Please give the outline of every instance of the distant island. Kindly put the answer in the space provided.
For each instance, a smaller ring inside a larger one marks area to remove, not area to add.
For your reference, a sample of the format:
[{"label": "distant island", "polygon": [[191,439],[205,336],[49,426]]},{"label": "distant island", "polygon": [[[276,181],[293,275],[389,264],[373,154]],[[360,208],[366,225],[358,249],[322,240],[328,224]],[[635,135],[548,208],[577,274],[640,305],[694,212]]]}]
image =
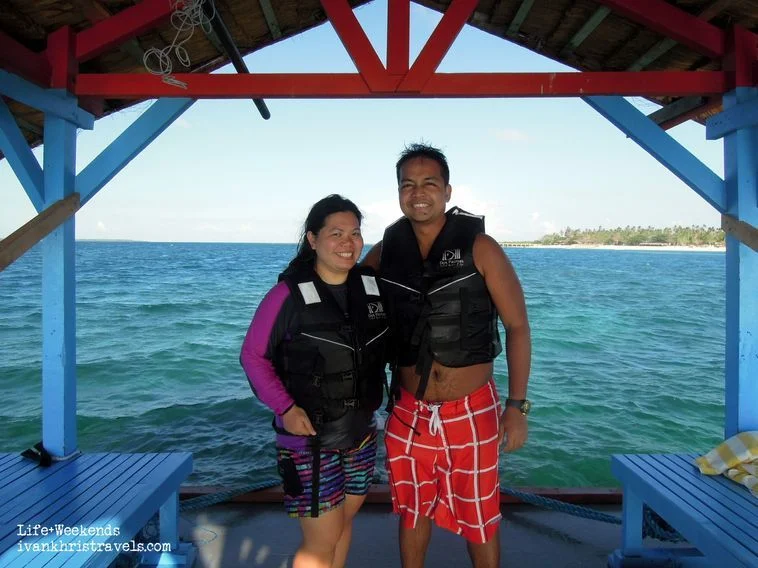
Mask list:
[{"label": "distant island", "polygon": [[587,229],[574,229],[567,227],[560,232],[547,235],[535,241],[501,242],[503,246],[615,246],[624,247],[628,246],[641,247],[678,247],[721,248],[725,247],[725,233],[720,228],[703,226],[692,226],[686,227],[678,226],[662,228],[626,226],[626,227]]}]

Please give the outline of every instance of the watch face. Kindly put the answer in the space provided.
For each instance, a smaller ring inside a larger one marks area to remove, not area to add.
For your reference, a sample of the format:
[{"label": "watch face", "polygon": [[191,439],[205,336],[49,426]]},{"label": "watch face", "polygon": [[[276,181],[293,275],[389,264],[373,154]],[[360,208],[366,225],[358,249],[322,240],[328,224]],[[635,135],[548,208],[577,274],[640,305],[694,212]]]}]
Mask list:
[{"label": "watch face", "polygon": [[520,407],[521,412],[525,415],[529,413],[531,409],[531,402],[528,400],[524,400]]}]

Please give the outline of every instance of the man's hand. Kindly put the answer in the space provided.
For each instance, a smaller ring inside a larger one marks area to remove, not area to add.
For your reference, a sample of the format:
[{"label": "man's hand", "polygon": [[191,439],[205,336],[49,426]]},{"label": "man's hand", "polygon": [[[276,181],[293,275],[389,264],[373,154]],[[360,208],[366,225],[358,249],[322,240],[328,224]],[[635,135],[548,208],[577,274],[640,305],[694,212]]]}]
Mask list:
[{"label": "man's hand", "polygon": [[519,449],[526,443],[528,435],[528,430],[527,417],[522,414],[518,408],[512,407],[507,407],[501,416],[499,431],[498,445],[506,452],[514,451]]},{"label": "man's hand", "polygon": [[305,411],[300,407],[294,404],[282,417],[283,426],[286,431],[292,434],[308,436],[315,436],[316,432],[311,423]]}]

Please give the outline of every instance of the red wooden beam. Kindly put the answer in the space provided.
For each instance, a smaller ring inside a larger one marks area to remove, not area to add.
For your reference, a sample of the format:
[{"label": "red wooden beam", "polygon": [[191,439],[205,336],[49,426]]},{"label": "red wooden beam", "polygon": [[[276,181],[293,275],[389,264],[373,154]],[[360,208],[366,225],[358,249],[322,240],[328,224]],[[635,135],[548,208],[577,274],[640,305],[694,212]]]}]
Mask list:
[{"label": "red wooden beam", "polygon": [[447,52],[478,4],[478,0],[453,0],[430,37],[400,86],[398,90],[407,91],[420,91],[426,82],[436,70]]},{"label": "red wooden beam", "polygon": [[418,97],[426,98],[443,97],[579,97],[595,95],[660,96],[715,95],[729,90],[728,74],[720,71],[703,72],[624,72],[542,73],[468,73],[434,74],[420,92],[392,92],[371,90],[359,74],[257,74],[243,75],[221,74],[174,74],[176,79],[187,84],[186,89],[167,84],[158,76],[147,74],[79,74],[75,90],[76,94],[109,98],[140,99],[164,97],[219,98],[350,98],[373,97],[391,98]]},{"label": "red wooden beam", "polygon": [[76,37],[72,29],[68,26],[63,26],[48,35],[46,54],[51,66],[51,74],[50,87],[57,89],[64,89],[70,92],[73,91],[74,78],[78,70],[78,65],[75,58],[75,41]]},{"label": "red wooden beam", "polygon": [[758,52],[758,43],[757,36],[750,31],[740,26],[735,25],[731,28],[727,37],[727,47],[728,51],[723,63],[723,69],[734,74],[734,87],[751,87],[755,85],[758,77],[755,73],[754,69],[756,61],[756,55]]},{"label": "red wooden beam", "polygon": [[428,96],[461,97],[465,96],[494,97],[574,97],[611,95],[634,96],[683,96],[696,94],[705,95],[723,93],[728,89],[727,73],[719,72],[618,72],[544,73],[435,74],[424,87],[422,94]]},{"label": "red wooden beam", "polygon": [[359,72],[369,86],[374,90],[388,90],[388,76],[385,68],[352,10],[347,0],[320,0],[328,18]]},{"label": "red wooden beam", "polygon": [[410,0],[388,0],[387,61],[387,69],[390,74],[397,75],[402,75],[406,74],[409,68],[410,18]]},{"label": "red wooden beam", "polygon": [[[75,58],[75,47],[76,35],[68,25],[56,30],[48,35],[46,54],[51,68],[51,74],[48,86],[57,89],[64,89],[69,92],[73,92],[75,79],[78,68],[78,63]],[[83,96],[79,98],[78,105],[83,109],[98,117],[104,115],[104,98]]]},{"label": "red wooden beam", "polygon": [[50,81],[51,69],[48,60],[43,53],[37,53],[30,50],[12,38],[0,31],[0,67],[20,77],[38,85],[46,88],[50,86]]},{"label": "red wooden beam", "polygon": [[725,53],[725,34],[721,29],[662,0],[596,0],[596,2],[610,8],[616,13],[689,47],[698,52],[715,59],[720,59]]},{"label": "red wooden beam", "polygon": [[139,4],[126,9],[77,34],[76,41],[76,58],[80,63],[119,46],[130,39],[156,27],[169,18],[173,12],[172,3],[168,0],[144,0]]},{"label": "red wooden beam", "polygon": [[667,130],[685,122],[689,120],[694,119],[705,113],[712,111],[718,108],[722,105],[722,96],[715,96],[702,105],[698,107],[669,120],[660,123],[659,125],[662,129]]}]

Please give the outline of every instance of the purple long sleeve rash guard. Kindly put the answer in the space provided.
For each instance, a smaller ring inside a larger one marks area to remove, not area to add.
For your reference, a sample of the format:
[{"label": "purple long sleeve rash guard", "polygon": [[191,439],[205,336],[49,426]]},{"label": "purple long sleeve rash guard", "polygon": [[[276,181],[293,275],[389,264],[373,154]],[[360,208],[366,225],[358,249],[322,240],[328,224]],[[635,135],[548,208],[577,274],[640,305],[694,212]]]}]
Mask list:
[{"label": "purple long sleeve rash guard", "polygon": [[240,361],[253,391],[258,398],[276,414],[278,419],[294,404],[294,400],[286,390],[274,367],[273,356],[276,347],[286,334],[294,314],[292,310],[286,309],[285,303],[290,294],[286,283],[280,282],[269,291],[257,309],[242,345]]}]

